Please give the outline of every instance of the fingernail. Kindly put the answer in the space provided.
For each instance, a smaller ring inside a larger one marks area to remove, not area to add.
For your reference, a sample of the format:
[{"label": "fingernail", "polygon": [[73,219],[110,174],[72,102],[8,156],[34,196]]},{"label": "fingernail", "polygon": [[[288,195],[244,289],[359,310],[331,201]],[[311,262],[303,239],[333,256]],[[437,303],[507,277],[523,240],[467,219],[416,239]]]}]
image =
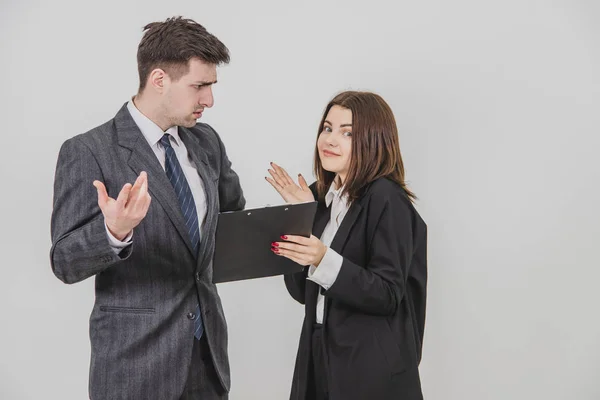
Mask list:
[{"label": "fingernail", "polygon": [[278,247],[280,245],[276,242],[273,242],[271,245],[275,247]]},{"label": "fingernail", "polygon": [[283,235],[280,237],[285,240],[287,240],[287,236]]}]

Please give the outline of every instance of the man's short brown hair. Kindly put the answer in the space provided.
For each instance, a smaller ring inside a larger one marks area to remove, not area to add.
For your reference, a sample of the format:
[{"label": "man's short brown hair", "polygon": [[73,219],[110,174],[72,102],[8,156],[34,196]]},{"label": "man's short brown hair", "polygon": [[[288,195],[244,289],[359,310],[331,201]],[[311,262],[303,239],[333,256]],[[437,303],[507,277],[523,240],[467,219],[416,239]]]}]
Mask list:
[{"label": "man's short brown hair", "polygon": [[137,59],[140,82],[139,90],[140,92],[145,88],[146,82],[151,71],[156,68],[162,68],[173,80],[177,80],[187,73],[189,68],[189,59],[198,58],[207,63],[217,65],[229,63],[230,58],[229,51],[224,44],[201,25],[190,19],[185,19],[181,17],[172,17],[163,22],[154,22],[147,24],[144,28],[145,33],[138,47]]}]

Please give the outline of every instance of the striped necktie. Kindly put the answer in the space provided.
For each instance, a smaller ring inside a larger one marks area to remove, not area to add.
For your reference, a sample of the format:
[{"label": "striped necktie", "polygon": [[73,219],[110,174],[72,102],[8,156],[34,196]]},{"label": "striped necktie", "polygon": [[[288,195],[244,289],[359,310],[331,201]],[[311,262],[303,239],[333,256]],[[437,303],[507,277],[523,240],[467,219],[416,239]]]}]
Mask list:
[{"label": "striped necktie", "polygon": [[[198,216],[192,192],[183,172],[182,168],[171,145],[169,134],[164,134],[160,141],[161,144],[165,150],[165,171],[167,176],[173,187],[178,199],[179,203],[188,231],[196,258],[200,240],[200,236]],[[203,333],[203,324],[199,304],[195,312],[194,326],[194,336],[199,340]]]}]

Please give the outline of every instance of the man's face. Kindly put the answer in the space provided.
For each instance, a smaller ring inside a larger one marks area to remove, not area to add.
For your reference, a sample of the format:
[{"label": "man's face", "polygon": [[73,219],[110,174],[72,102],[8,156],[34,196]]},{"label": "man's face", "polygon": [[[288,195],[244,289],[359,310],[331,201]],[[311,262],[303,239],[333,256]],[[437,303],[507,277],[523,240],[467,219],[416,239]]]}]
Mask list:
[{"label": "man's face", "polygon": [[167,120],[173,125],[181,126],[190,128],[196,126],[196,120],[200,118],[205,108],[209,108],[213,106],[214,102],[212,90],[212,86],[217,80],[216,65],[207,63],[194,57],[189,62],[189,71],[175,82],[167,74],[164,81],[163,109]]}]

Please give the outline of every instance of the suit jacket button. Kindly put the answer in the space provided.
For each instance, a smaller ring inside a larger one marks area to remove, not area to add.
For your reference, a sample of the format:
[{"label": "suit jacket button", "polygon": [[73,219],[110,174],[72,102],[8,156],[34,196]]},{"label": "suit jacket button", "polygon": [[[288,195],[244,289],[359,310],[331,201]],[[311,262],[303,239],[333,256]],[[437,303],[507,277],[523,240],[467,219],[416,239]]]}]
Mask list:
[{"label": "suit jacket button", "polygon": [[190,313],[187,314],[187,318],[191,320],[194,320],[196,316],[195,315],[195,314],[190,312]]},{"label": "suit jacket button", "polygon": [[200,279],[200,274],[197,272],[195,275],[196,281],[198,281],[199,283]]}]

